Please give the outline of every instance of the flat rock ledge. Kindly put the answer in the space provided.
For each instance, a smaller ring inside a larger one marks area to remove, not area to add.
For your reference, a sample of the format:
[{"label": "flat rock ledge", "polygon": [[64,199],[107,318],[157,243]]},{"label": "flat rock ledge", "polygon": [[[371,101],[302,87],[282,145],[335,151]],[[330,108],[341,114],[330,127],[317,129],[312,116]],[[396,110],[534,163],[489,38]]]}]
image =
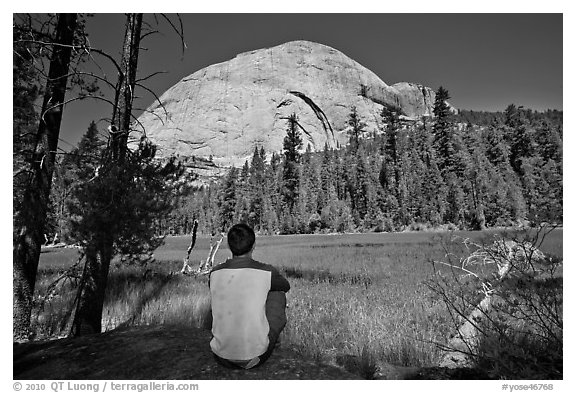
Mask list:
[{"label": "flat rock ledge", "polygon": [[306,359],[294,352],[281,346],[277,348],[269,360],[260,367],[252,370],[230,370],[216,363],[209,348],[210,332],[202,329],[165,326],[140,326],[77,338],[68,338],[48,341],[13,344],[13,378],[21,380],[31,379],[36,380],[48,379],[91,380],[105,379],[120,380],[235,380],[265,380],[269,379],[288,380],[329,380],[362,379],[362,377],[351,373],[342,368],[318,363]]}]

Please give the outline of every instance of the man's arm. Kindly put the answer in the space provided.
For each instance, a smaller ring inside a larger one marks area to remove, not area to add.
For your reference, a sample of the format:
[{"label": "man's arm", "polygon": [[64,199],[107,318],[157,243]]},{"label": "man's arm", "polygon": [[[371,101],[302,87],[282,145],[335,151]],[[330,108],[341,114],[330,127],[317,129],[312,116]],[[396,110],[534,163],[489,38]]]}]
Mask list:
[{"label": "man's arm", "polygon": [[272,271],[271,280],[271,286],[270,291],[277,291],[288,292],[290,289],[290,285],[288,281],[282,276],[276,268],[272,268],[271,271]]}]

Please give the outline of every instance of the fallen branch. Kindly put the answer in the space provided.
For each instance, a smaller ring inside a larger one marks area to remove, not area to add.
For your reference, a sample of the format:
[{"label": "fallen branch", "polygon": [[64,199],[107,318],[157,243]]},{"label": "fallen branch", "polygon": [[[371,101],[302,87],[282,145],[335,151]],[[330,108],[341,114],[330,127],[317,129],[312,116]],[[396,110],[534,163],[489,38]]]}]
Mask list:
[{"label": "fallen branch", "polygon": [[[472,366],[471,358],[479,344],[480,339],[483,333],[478,325],[484,320],[489,319],[488,313],[492,305],[494,288],[509,276],[513,268],[519,269],[530,263],[533,257],[535,260],[544,258],[544,254],[530,243],[526,242],[506,241],[498,239],[490,246],[484,246],[473,243],[468,239],[464,239],[464,243],[469,250],[471,245],[478,248],[467,257],[462,259],[459,265],[438,261],[433,262],[463,271],[468,276],[472,276],[480,281],[484,296],[480,302],[474,306],[472,311],[464,317],[464,321],[458,329],[457,334],[445,345],[446,352],[439,364],[440,367],[454,368]],[[496,277],[492,281],[485,280],[471,270],[471,266],[486,266],[494,263],[498,270]]]}]

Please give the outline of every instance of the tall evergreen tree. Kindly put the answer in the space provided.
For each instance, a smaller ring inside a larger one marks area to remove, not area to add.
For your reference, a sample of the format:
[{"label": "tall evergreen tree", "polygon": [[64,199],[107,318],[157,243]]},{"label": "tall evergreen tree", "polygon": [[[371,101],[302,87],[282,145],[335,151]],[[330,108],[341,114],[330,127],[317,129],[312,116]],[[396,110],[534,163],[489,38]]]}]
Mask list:
[{"label": "tall evergreen tree", "polygon": [[92,120],[86,132],[81,139],[77,147],[73,149],[61,159],[55,169],[51,199],[56,209],[55,214],[57,220],[56,231],[60,239],[65,242],[69,240],[70,231],[69,220],[70,215],[68,207],[72,193],[76,187],[98,175],[99,168],[101,164],[103,150],[106,143],[99,133],[96,123]]},{"label": "tall evergreen tree", "polygon": [[516,107],[513,103],[507,106],[504,112],[504,124],[508,127],[512,129],[516,128],[522,124],[521,116],[521,112],[522,106]]},{"label": "tall evergreen tree", "polygon": [[551,160],[558,164],[562,164],[562,135],[558,128],[552,126],[549,121],[542,121],[536,129],[535,136],[535,141],[538,146],[538,155],[546,162]]},{"label": "tall evergreen tree", "polygon": [[440,85],[436,93],[433,111],[435,118],[433,128],[434,140],[434,144],[437,154],[439,167],[442,172],[448,171],[453,169],[455,161],[454,131],[451,119],[451,113],[446,101],[450,98],[448,91]]},{"label": "tall evergreen tree", "polygon": [[311,150],[310,144],[308,146],[302,158],[301,174],[307,192],[306,203],[306,213],[308,216],[318,212],[318,205],[320,182],[317,162],[319,162],[315,154]]},{"label": "tall evergreen tree", "polygon": [[447,206],[447,196],[448,192],[446,184],[441,173],[433,144],[434,136],[429,132],[429,128],[425,124],[413,131],[411,135],[414,140],[414,144],[411,150],[413,152],[419,152],[419,157],[415,158],[415,162],[422,161],[423,170],[423,175],[418,179],[421,185],[423,214],[433,225],[443,224]]},{"label": "tall evergreen tree", "polygon": [[219,200],[219,207],[220,221],[222,230],[227,231],[234,223],[236,203],[237,203],[236,186],[238,171],[233,165],[223,180]]},{"label": "tall evergreen tree", "polygon": [[370,205],[374,202],[374,197],[373,193],[372,180],[368,171],[366,159],[364,158],[363,149],[359,149],[359,154],[356,155],[356,178],[354,182],[357,190],[355,195],[356,197],[355,204],[360,220],[363,220],[371,207]]},{"label": "tall evergreen tree", "polygon": [[350,127],[348,131],[349,139],[349,144],[351,151],[355,152],[358,148],[361,138],[364,134],[366,125],[361,119],[359,115],[355,106],[353,106],[350,113],[348,118],[347,123]]},{"label": "tall evergreen tree", "polygon": [[320,211],[332,201],[337,199],[333,176],[334,169],[331,152],[326,142],[321,158],[319,178],[320,186],[318,192],[318,210]]},{"label": "tall evergreen tree", "polygon": [[276,233],[279,229],[279,219],[282,208],[282,168],[280,155],[273,153],[270,159],[270,164],[267,166],[265,171],[268,194],[269,205],[268,218],[267,216],[268,231],[271,233]]},{"label": "tall evergreen tree", "polygon": [[512,142],[510,148],[510,163],[513,169],[519,174],[521,174],[522,163],[524,159],[528,159],[533,156],[533,144],[531,132],[525,124],[520,123],[512,130]]},{"label": "tall evergreen tree", "polygon": [[399,116],[401,112],[398,108],[389,107],[384,108],[381,114],[383,121],[387,123],[383,153],[383,161],[380,170],[380,183],[387,185],[387,192],[394,194],[394,200],[397,205],[399,220],[406,223],[406,180],[403,176],[403,157],[405,152],[404,143],[405,135],[401,130]]},{"label": "tall evergreen tree", "polygon": [[249,219],[250,209],[250,201],[249,197],[250,193],[250,168],[247,160],[245,162],[239,174],[237,189],[237,194],[235,212],[235,221],[242,223],[248,223]]},{"label": "tall evergreen tree", "polygon": [[255,146],[250,168],[249,187],[250,194],[249,197],[249,225],[250,225],[257,230],[262,230],[265,205],[265,187],[264,178],[265,180],[264,168],[265,164],[264,159],[260,153],[262,150]]},{"label": "tall evergreen tree", "polygon": [[298,199],[299,177],[299,168],[301,157],[300,150],[302,146],[302,140],[300,132],[298,129],[297,118],[296,114],[292,114],[287,120],[287,134],[284,139],[283,146],[284,157],[283,164],[283,201],[289,212],[293,211]]},{"label": "tall evergreen tree", "polygon": [[546,161],[540,172],[540,195],[544,196],[542,203],[539,207],[540,217],[534,222],[563,223],[563,182],[561,165],[559,165],[552,159]]},{"label": "tall evergreen tree", "polygon": [[488,177],[486,170],[490,165],[481,150],[478,148],[472,151],[468,160],[464,175],[465,193],[471,201],[471,205],[469,208],[471,215],[470,219],[472,228],[476,230],[484,230],[486,226],[485,207],[485,200],[487,191]]},{"label": "tall evergreen tree", "polygon": [[488,126],[484,132],[484,143],[486,150],[486,158],[494,165],[502,169],[504,165],[508,165],[509,159],[509,154],[508,147],[505,142],[503,129],[494,123]]}]

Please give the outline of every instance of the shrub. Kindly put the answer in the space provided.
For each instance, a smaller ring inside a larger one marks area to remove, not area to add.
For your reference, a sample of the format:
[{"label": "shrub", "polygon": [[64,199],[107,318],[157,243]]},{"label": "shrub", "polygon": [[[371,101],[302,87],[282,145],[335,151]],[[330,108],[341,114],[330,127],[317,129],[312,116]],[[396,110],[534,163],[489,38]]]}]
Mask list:
[{"label": "shrub", "polygon": [[307,225],[308,225],[308,230],[312,233],[313,233],[320,229],[322,223],[320,215],[318,213],[314,213],[309,217]]},{"label": "shrub", "polygon": [[436,262],[436,275],[428,284],[429,288],[444,302],[451,314],[456,332],[447,344],[440,344],[447,351],[443,365],[471,366],[493,378],[506,379],[562,379],[563,335],[562,258],[545,256],[538,248],[545,236],[542,229],[533,234],[526,232],[518,232],[512,241],[498,237],[490,244],[478,244],[462,239],[468,254],[456,260],[453,252],[447,252],[447,261]]},{"label": "shrub", "polygon": [[425,223],[417,222],[413,222],[408,226],[408,230],[411,231],[425,231],[428,229],[428,225]]}]

